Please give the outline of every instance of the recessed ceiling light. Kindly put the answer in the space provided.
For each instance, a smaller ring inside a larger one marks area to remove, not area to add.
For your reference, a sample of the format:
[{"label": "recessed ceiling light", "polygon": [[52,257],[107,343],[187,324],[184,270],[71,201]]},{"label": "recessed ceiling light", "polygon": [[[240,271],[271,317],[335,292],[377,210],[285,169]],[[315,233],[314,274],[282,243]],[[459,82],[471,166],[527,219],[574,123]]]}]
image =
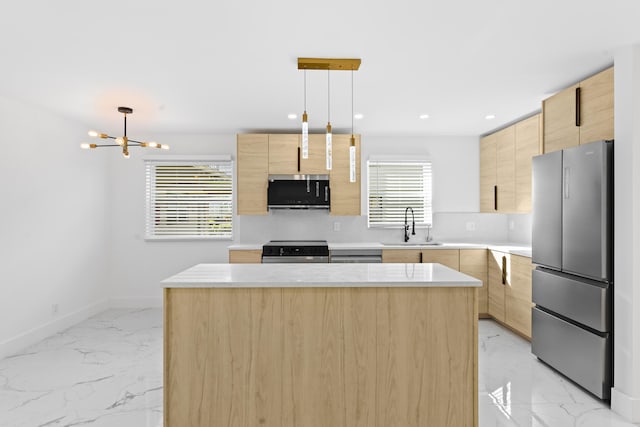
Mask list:
[{"label": "recessed ceiling light", "polygon": [[359,113],[358,113],[354,115],[354,118],[358,120],[362,119],[364,117],[363,114]]},{"label": "recessed ceiling light", "polygon": [[297,114],[293,113],[291,113],[287,115],[288,119],[293,120],[297,119]]},{"label": "recessed ceiling light", "polygon": [[429,117],[429,115],[427,114],[421,114],[419,117],[419,118],[425,120],[423,119],[428,119]]},{"label": "recessed ceiling light", "polygon": [[493,114],[488,114],[490,115],[486,115],[485,118],[487,120],[491,120],[495,118],[495,115]]}]

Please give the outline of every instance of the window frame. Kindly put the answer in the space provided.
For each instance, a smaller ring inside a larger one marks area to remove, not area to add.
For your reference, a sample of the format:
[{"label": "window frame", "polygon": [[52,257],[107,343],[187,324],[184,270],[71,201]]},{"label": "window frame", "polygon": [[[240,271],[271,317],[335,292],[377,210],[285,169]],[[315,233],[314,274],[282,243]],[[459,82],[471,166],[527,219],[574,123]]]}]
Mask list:
[{"label": "window frame", "polygon": [[[208,156],[188,155],[184,156],[180,155],[174,155],[172,156],[148,156],[144,158],[145,192],[145,206],[144,229],[145,241],[233,241],[235,232],[236,222],[235,210],[236,208],[236,185],[235,162],[230,155]],[[154,172],[151,180],[148,168],[151,166],[163,165],[190,166],[195,166],[209,163],[226,164],[230,167],[231,186],[230,214],[231,218],[230,222],[231,230],[228,235],[207,235],[189,234],[167,235],[159,235],[155,234],[155,227],[152,225],[155,219],[152,212],[152,209],[154,205],[153,196],[156,190],[155,183],[156,175]]]},{"label": "window frame", "polygon": [[[390,157],[381,157],[383,158],[371,157],[367,162],[367,191],[366,195],[367,211],[367,229],[396,229],[404,225],[404,221],[379,223],[371,221],[371,202],[372,166],[381,165],[418,165],[427,166],[428,170],[428,184],[430,187],[426,192],[424,202],[424,217],[420,220],[416,219],[416,228],[426,228],[432,226],[433,220],[433,163],[431,159],[418,156],[412,157],[410,160],[403,156],[402,158]],[[411,216],[409,211],[409,221],[412,221]]]}]

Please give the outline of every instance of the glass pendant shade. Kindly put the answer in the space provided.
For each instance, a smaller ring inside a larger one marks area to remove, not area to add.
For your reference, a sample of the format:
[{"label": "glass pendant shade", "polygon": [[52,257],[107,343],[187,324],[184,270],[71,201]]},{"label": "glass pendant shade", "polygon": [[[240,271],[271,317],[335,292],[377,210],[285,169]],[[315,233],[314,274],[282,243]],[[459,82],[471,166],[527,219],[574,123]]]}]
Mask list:
[{"label": "glass pendant shade", "polygon": [[351,141],[349,149],[349,174],[351,183],[356,183],[356,152],[355,139],[353,135],[351,137]]},{"label": "glass pendant shade", "polygon": [[330,123],[327,124],[326,133],[326,169],[331,171],[332,167],[332,134],[331,127]]},{"label": "glass pendant shade", "polygon": [[308,119],[307,113],[305,110],[302,117],[302,158],[304,159],[308,159]]}]

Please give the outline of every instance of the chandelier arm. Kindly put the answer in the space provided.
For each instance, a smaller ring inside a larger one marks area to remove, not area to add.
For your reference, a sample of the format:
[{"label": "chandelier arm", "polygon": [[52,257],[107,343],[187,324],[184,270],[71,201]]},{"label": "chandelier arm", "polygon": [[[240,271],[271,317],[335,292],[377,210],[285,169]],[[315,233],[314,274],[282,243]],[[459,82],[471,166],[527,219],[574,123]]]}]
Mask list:
[{"label": "chandelier arm", "polygon": [[118,144],[96,144],[96,148],[109,147],[120,147],[120,145]]},{"label": "chandelier arm", "polygon": [[129,145],[131,145],[133,143],[137,144],[141,144],[145,143],[144,141],[140,141],[129,139],[128,140]]}]

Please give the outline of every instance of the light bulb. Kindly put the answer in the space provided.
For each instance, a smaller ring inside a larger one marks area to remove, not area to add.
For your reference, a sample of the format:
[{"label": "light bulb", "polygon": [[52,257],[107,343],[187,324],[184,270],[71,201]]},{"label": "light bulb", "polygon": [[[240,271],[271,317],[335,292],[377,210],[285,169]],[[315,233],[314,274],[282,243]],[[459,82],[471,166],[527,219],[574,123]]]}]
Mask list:
[{"label": "light bulb", "polygon": [[156,142],[150,142],[146,144],[148,145],[147,146],[151,148],[159,148],[159,144]]},{"label": "light bulb", "polygon": [[355,184],[356,180],[356,151],[355,140],[353,136],[351,138],[351,144],[349,148],[349,152],[350,182]]},{"label": "light bulb", "polygon": [[99,133],[97,131],[91,130],[88,133],[88,135],[91,137],[98,137]]},{"label": "light bulb", "polygon": [[168,150],[170,148],[169,145],[163,144],[161,144],[160,147],[161,149]]},{"label": "light bulb", "polygon": [[130,155],[128,151],[123,151],[123,157],[127,159],[131,156]]},{"label": "light bulb", "polygon": [[302,158],[307,160],[308,156],[308,118],[306,110],[305,110],[302,117]]},{"label": "light bulb", "polygon": [[89,143],[83,143],[79,146],[83,149],[92,149],[97,147],[97,144]]},{"label": "light bulb", "polygon": [[331,171],[332,167],[332,138],[331,127],[330,123],[328,123],[326,129],[326,169]]},{"label": "light bulb", "polygon": [[121,137],[119,137],[115,139],[115,141],[118,145],[122,146],[124,143],[124,139]]}]

